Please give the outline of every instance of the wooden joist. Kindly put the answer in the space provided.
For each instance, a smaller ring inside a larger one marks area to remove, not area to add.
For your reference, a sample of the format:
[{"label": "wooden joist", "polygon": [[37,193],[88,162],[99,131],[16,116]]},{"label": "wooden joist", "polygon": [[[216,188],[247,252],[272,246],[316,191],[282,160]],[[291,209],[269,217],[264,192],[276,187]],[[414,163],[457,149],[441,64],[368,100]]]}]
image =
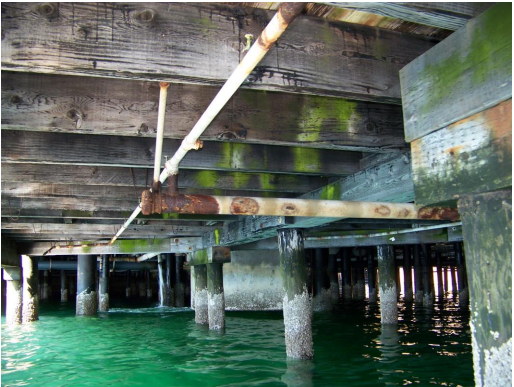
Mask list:
[{"label": "wooden joist", "polygon": [[[247,9],[242,12],[240,7],[210,4],[162,3],[47,3],[46,7],[28,3],[2,3],[2,70],[51,73],[217,85],[222,84],[239,63],[246,40],[243,35],[250,33],[257,37],[274,13],[262,10]],[[434,45],[434,41],[375,28],[300,16],[292,24],[276,45],[248,78],[243,87],[342,97],[374,101],[401,102],[397,71]]]},{"label": "wooden joist", "polygon": [[[388,152],[406,146],[403,137],[403,118],[400,106],[354,101],[337,98],[245,90],[239,90],[232,99],[202,135],[204,141],[234,141],[249,144],[300,146],[329,149]],[[131,81],[123,80],[8,72],[2,72],[2,130],[8,129],[122,136],[155,137],[156,130],[159,87],[158,82]],[[182,139],[186,136],[219,90],[215,87],[182,84],[169,86],[164,138]]]},{"label": "wooden joist", "polygon": [[[53,133],[1,130],[1,159],[3,163],[12,162],[99,166],[149,168],[153,171],[155,144],[155,139],[119,136],[86,135],[62,133]],[[181,163],[181,169],[278,173],[325,175],[348,175],[359,170],[360,153],[299,147],[288,147],[261,145],[255,145],[227,142],[205,142],[202,150],[189,152]],[[180,140],[164,139],[162,165],[166,156],[171,157],[180,145]]]}]

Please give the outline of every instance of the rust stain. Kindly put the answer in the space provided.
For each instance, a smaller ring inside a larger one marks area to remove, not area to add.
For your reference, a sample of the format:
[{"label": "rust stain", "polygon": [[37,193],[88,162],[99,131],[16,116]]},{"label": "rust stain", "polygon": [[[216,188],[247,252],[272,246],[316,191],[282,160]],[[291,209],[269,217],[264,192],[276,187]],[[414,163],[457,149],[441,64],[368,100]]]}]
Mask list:
[{"label": "rust stain", "polygon": [[286,215],[294,215],[298,213],[299,212],[297,206],[292,203],[284,203],[281,207],[281,211]]},{"label": "rust stain", "polygon": [[391,211],[389,207],[385,205],[381,205],[377,207],[376,207],[374,212],[383,216],[389,216],[391,213]]},{"label": "rust stain", "polygon": [[253,215],[257,214],[259,210],[259,206],[257,202],[253,199],[244,197],[237,197],[232,200],[230,207],[230,213],[237,215]]},{"label": "rust stain", "polygon": [[151,215],[153,212],[153,195],[151,191],[149,190],[144,190],[142,193],[141,201],[142,213],[145,215]]},{"label": "rust stain", "polygon": [[208,195],[184,195],[181,194],[172,196],[164,195],[164,201],[171,211],[166,208],[164,212],[173,212],[185,214],[219,214],[219,205],[216,199]]},{"label": "rust stain", "polygon": [[409,216],[410,212],[410,210],[406,209],[401,209],[398,213],[398,217],[401,218],[407,218]]},{"label": "rust stain", "polygon": [[458,212],[457,208],[445,207],[423,207],[418,210],[418,217],[421,219],[446,220],[453,221],[459,220],[460,216]]}]

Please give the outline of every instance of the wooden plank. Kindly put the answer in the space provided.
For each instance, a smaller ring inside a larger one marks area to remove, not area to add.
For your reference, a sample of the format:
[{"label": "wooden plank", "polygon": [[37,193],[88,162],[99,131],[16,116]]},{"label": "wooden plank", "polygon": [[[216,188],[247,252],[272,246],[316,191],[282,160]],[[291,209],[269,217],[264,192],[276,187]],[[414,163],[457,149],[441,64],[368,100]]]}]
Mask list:
[{"label": "wooden plank", "polygon": [[[236,141],[240,143],[297,146],[304,145],[317,148],[365,151],[389,151],[396,148],[406,147],[403,137],[403,120],[401,106],[390,105],[314,96],[241,90],[235,94],[230,103],[213,121],[202,135],[203,141]],[[156,130],[159,89],[158,83],[151,82],[7,72],[2,72],[2,129],[145,137],[155,137]],[[218,88],[183,84],[171,86],[168,91],[166,121],[164,138],[183,139],[218,92]]]},{"label": "wooden plank", "polygon": [[[150,168],[153,172],[155,140],[151,138],[50,133],[2,130],[1,135],[2,162],[14,162],[56,164],[144,168]],[[181,169],[188,169],[274,173],[324,175],[337,175],[342,176],[353,173],[359,170],[360,153],[299,147],[290,147],[244,144],[228,142],[205,142],[202,150],[189,152],[181,163]],[[172,157],[182,141],[165,139],[163,145],[163,165],[166,157]]]},{"label": "wooden plank", "polygon": [[[147,182],[151,183],[153,171],[149,171],[148,180],[144,169],[135,169],[103,167],[93,167],[32,164],[2,164],[2,193],[11,196],[39,197],[58,196],[95,196],[99,195],[121,199],[139,197]],[[279,174],[264,174],[235,172],[201,171],[183,170],[180,175],[178,188],[184,191],[207,190],[220,193],[228,191],[234,191],[247,196],[259,195],[260,190],[264,196],[267,192],[295,193],[297,194],[306,192],[327,184],[328,180],[321,177]]]},{"label": "wooden plank", "polygon": [[413,175],[416,204],[423,205],[435,204],[450,201],[454,201],[463,195],[490,191],[511,186],[512,182],[512,100],[508,100],[494,107],[448,126],[440,130],[412,142]]},{"label": "wooden plank", "polygon": [[470,22],[463,28],[400,70],[405,127],[405,137],[407,142],[411,142],[450,124],[495,105],[512,97],[512,3],[499,3]]},{"label": "wooden plank", "polygon": [[[3,3],[2,8],[2,27],[4,31],[2,42],[2,69],[20,71],[166,81],[215,85],[223,84],[240,60],[245,42],[244,35],[248,33],[258,36],[272,16],[273,12],[212,4],[156,3],[58,3],[54,17],[43,17],[38,5],[21,3]],[[284,35],[248,78],[243,87],[342,97],[400,103],[398,70],[434,45],[433,41],[373,28],[301,16],[293,22]],[[150,20],[142,18],[153,14]]]}]

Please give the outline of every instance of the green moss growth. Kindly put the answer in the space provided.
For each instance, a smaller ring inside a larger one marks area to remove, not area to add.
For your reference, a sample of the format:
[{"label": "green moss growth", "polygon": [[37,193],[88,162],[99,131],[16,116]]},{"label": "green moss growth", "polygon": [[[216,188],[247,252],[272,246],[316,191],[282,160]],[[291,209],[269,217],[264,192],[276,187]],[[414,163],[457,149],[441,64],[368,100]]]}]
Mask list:
[{"label": "green moss growth", "polygon": [[321,172],[320,153],[320,149],[308,148],[294,147],[290,148],[293,153],[294,168],[296,172]]},{"label": "green moss growth", "polygon": [[216,229],[214,230],[215,244],[218,245],[220,244],[220,229]]},{"label": "green moss growth", "polygon": [[201,188],[214,188],[217,186],[218,182],[218,173],[214,171],[210,171],[204,170],[206,171],[201,171],[196,173],[195,179],[198,184]]},{"label": "green moss growth", "polygon": [[320,191],[319,199],[324,200],[342,200],[341,197],[342,194],[341,189],[341,184],[338,182],[334,183],[333,183],[321,188],[321,193]]},{"label": "green moss growth", "polygon": [[150,245],[150,240],[146,239],[129,239],[125,240],[118,240],[114,243],[119,246],[120,252],[125,253],[131,253],[137,251],[144,251],[144,249],[148,249]]},{"label": "green moss growth", "polygon": [[90,253],[93,247],[94,242],[90,241],[82,241],[78,243],[80,243],[82,247],[82,253],[86,254]]}]

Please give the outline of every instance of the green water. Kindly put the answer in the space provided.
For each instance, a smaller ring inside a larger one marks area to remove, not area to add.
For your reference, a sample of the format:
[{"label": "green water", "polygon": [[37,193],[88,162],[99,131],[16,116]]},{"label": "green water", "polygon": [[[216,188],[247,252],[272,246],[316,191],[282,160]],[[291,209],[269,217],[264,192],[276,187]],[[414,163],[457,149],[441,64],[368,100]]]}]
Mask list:
[{"label": "green water", "polygon": [[436,305],[434,310],[401,306],[398,328],[381,330],[379,308],[365,303],[342,304],[335,312],[315,313],[313,325],[315,359],[311,361],[288,361],[285,356],[284,329],[281,312],[227,312],[225,333],[213,332],[194,323],[194,312],[189,309],[158,308],[154,307],[129,309],[121,305],[95,317],[75,317],[73,304],[43,303],[40,308],[40,322],[9,328],[2,317],[1,369],[2,386],[288,386],[393,386],[412,385],[473,386],[472,363],[469,326],[469,310],[462,311],[452,302]]}]

